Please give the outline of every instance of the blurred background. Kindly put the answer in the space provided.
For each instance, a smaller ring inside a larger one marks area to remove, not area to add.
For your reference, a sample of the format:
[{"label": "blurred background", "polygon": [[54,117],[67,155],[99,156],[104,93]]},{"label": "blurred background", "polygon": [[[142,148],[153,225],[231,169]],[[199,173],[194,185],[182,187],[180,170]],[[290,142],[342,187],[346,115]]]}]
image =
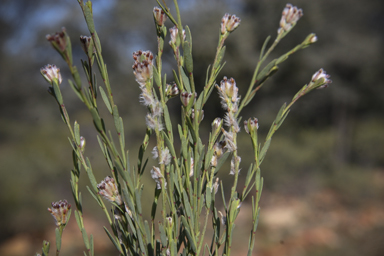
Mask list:
[{"label": "blurred background", "polygon": [[[294,0],[290,2],[303,9],[304,15],[293,30],[271,54],[271,58],[278,57],[301,42],[310,33],[316,33],[319,39],[317,43],[291,56],[259,92],[252,103],[242,112],[243,120],[257,116],[260,124],[260,139],[265,136],[280,106],[291,99],[319,68],[324,68],[333,81],[329,88],[312,92],[297,102],[283,125],[274,137],[266,158],[261,167],[264,183],[261,213],[254,254],[262,256],[285,255],[350,255],[384,256],[384,83],[382,77],[384,73],[384,2],[380,0]],[[72,122],[77,120],[87,141],[86,155],[91,159],[96,178],[101,181],[109,172],[99,150],[89,111],[79,102],[67,82],[70,77],[65,63],[45,39],[45,34],[53,34],[65,27],[72,40],[74,58],[80,70],[80,58],[85,58],[79,43],[79,36],[89,34],[76,0],[51,1],[47,0],[1,0],[0,5],[0,188],[0,255],[31,255],[40,251],[43,239],[52,241],[51,253],[55,251],[54,221],[47,210],[51,202],[66,198],[73,204],[69,181],[72,164],[67,129],[61,119],[56,102],[47,92],[48,85],[40,75],[39,69],[48,63],[60,66],[63,77],[62,91]],[[179,0],[183,22],[192,30],[195,77],[198,92],[203,87],[207,67],[214,59],[221,17],[227,12],[241,18],[241,26],[227,39],[226,64],[218,79],[224,76],[235,78],[241,94],[245,94],[258,58],[261,46],[268,35],[274,40],[285,1],[276,0]],[[125,123],[128,148],[133,165],[144,134],[146,109],[138,103],[139,88],[132,74],[132,52],[141,49],[156,52],[156,37],[152,14],[156,1],[120,0],[94,0],[94,16],[117,105]],[[97,206],[85,187],[89,183],[83,175],[82,187],[87,231],[95,236],[96,255],[117,255],[102,228],[105,223]],[[239,255],[246,255],[249,227],[250,203],[245,201],[236,225],[234,246]],[[80,255],[84,249],[81,237],[73,217],[64,233],[62,255]],[[207,138],[210,124],[215,117],[223,115],[217,94],[213,92],[212,99],[205,107],[203,138]],[[252,145],[243,130],[238,139],[246,146],[241,151],[243,175],[252,159],[248,153]],[[175,64],[168,46],[163,60],[169,81]],[[170,102],[176,121],[179,114],[179,102],[176,98]],[[147,174],[146,179],[148,198],[152,197],[154,183]],[[226,182],[230,182],[232,178],[224,168],[219,175]],[[173,1],[165,0],[171,11],[175,10]]]}]

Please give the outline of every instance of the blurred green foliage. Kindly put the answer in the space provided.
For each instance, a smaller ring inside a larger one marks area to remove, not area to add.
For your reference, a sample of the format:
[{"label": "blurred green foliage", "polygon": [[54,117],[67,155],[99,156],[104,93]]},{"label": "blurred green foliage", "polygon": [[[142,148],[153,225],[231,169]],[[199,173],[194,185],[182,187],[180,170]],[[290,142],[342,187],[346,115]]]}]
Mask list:
[{"label": "blurred green foliage", "polygon": [[[290,2],[304,10],[304,16],[292,32],[276,50],[276,57],[303,40],[308,33],[315,32],[320,40],[311,47],[294,55],[282,65],[281,69],[256,96],[255,102],[244,110],[243,117],[259,117],[260,132],[266,134],[281,104],[289,100],[302,85],[308,82],[314,72],[323,66],[334,82],[326,91],[315,92],[302,99],[294,106],[283,127],[274,138],[262,170],[267,191],[298,196],[330,188],[340,194],[340,204],[347,209],[354,209],[372,201],[382,204],[384,197],[383,183],[372,184],[372,176],[384,172],[384,89],[382,76],[384,69],[382,58],[384,51],[384,2],[379,0],[360,1],[356,0],[299,0]],[[96,179],[100,180],[105,177],[107,167],[98,151],[97,143],[90,119],[66,82],[68,75],[63,63],[45,39],[45,34],[57,32],[64,25],[73,41],[75,56],[83,56],[77,37],[87,31],[75,0],[56,1],[40,0],[5,0],[0,3],[0,144],[1,181],[0,241],[4,242],[21,232],[42,236],[45,229],[55,224],[46,209],[52,201],[64,198],[71,199],[69,183],[71,164],[71,149],[68,144],[66,129],[59,116],[56,105],[46,92],[47,86],[39,74],[39,68],[50,62],[62,68],[63,82],[62,89],[72,120],[82,120],[82,130],[87,138],[87,154],[94,163]],[[226,0],[186,0],[180,2],[184,23],[190,26],[194,42],[194,58],[200,62],[195,68],[197,91],[205,80],[206,67],[213,61],[221,17],[225,12],[234,13],[242,19],[242,24],[227,42],[226,64],[221,76],[234,77],[240,89],[239,95],[244,94],[258,57],[258,51],[267,35],[274,37],[282,10],[286,3],[279,0]],[[152,11],[155,1],[116,1],[99,0],[94,2],[96,27],[103,44],[112,86],[117,94],[115,98],[125,122],[128,147],[134,157],[143,135],[145,108],[138,105],[139,89],[132,75],[132,52],[139,49],[153,51],[156,47]],[[345,236],[344,247],[333,250],[321,250],[310,255],[381,255],[383,248],[375,239],[383,237],[383,226],[365,232],[366,236],[358,237]],[[205,109],[205,124],[208,129],[214,117],[223,115],[218,98],[215,94]],[[173,68],[172,58],[169,52],[164,57],[166,70]],[[88,200],[89,213],[97,207],[92,200]],[[247,149],[240,153],[247,167]],[[24,254],[31,254],[40,248],[39,244]],[[84,189],[85,202],[88,196]],[[360,247],[365,242],[370,245]]]}]

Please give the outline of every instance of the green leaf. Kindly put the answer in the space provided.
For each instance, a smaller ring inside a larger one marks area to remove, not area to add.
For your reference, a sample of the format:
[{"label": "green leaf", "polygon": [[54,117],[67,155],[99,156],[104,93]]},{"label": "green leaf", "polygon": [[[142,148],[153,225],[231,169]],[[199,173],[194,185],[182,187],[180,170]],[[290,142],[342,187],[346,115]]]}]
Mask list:
[{"label": "green leaf", "polygon": [[76,143],[76,145],[80,145],[80,128],[78,123],[76,122],[78,121],[75,121],[74,126],[74,132]]},{"label": "green leaf", "polygon": [[72,89],[80,100],[83,102],[85,101],[83,99],[82,96],[79,91],[75,86],[73,82],[69,79],[68,82],[70,85]]},{"label": "green leaf", "polygon": [[153,78],[155,82],[159,89],[160,91],[162,87],[160,76],[161,75],[157,72],[159,71],[154,67],[153,68]]},{"label": "green leaf", "polygon": [[210,209],[212,199],[211,196],[211,189],[207,184],[206,189],[206,198],[205,202],[206,202],[207,209]]},{"label": "green leaf", "polygon": [[192,49],[192,45],[188,42],[184,42],[184,56],[185,66],[188,73],[189,74],[191,74],[193,71],[193,66]]},{"label": "green leaf", "polygon": [[115,240],[114,236],[111,235],[111,234],[105,226],[103,227],[108,236],[113,244],[114,244],[118,251],[121,251],[121,248],[119,242]]},{"label": "green leaf", "polygon": [[162,223],[159,223],[159,229],[161,242],[163,247],[167,247],[167,243],[168,243],[166,234],[163,226]]},{"label": "green leaf", "polygon": [[88,236],[85,229],[83,228],[82,227],[81,231],[83,239],[85,246],[87,249],[88,250],[90,250],[90,246],[88,238]]},{"label": "green leaf", "polygon": [[181,216],[181,219],[184,226],[184,230],[188,239],[188,241],[190,245],[192,250],[196,253],[196,247],[194,239],[195,238],[191,235],[190,228],[187,221],[184,216]]},{"label": "green leaf", "polygon": [[96,128],[99,132],[103,132],[104,131],[102,121],[96,108],[91,108],[90,111],[93,118],[93,121]]},{"label": "green leaf", "polygon": [[42,252],[42,256],[48,256],[49,254],[50,244],[49,242],[44,240],[43,243]]},{"label": "green leaf", "polygon": [[136,205],[138,213],[139,214],[141,215],[142,213],[141,200],[141,196],[143,188],[144,185],[142,184],[140,188],[141,189],[136,189],[135,192]]},{"label": "green leaf", "polygon": [[217,59],[213,68],[213,70],[215,73],[216,75],[217,73],[217,71],[220,66],[221,63],[223,59],[225,54],[226,46],[223,46],[220,50],[219,55],[218,53]]},{"label": "green leaf", "polygon": [[172,125],[168,109],[167,105],[164,104],[164,108],[163,109],[165,125],[171,142],[172,140],[173,142],[173,136]]},{"label": "green leaf", "polygon": [[[84,13],[87,25],[88,25],[88,28],[91,34],[94,34],[96,32],[95,30],[93,18],[92,12],[92,8],[91,4],[85,4],[84,7]],[[92,2],[88,2],[86,3],[90,3]]]},{"label": "green leaf", "polygon": [[271,142],[271,139],[268,139],[264,144],[260,152],[259,157],[259,164],[261,164],[261,162],[262,162],[269,147]]},{"label": "green leaf", "polygon": [[107,96],[104,90],[101,86],[99,86],[99,90],[101,94],[103,101],[107,108],[111,115],[113,113],[111,105]]},{"label": "green leaf", "polygon": [[187,92],[191,92],[191,89],[189,79],[183,67],[181,70],[181,75],[183,83]]},{"label": "green leaf", "polygon": [[121,134],[124,132],[123,127],[123,125],[120,119],[119,112],[118,114],[118,109],[116,105],[114,105],[113,108],[113,114],[115,126],[118,133]]},{"label": "green leaf", "polygon": [[62,235],[59,229],[60,228],[56,228],[55,230],[56,236],[56,243],[57,251],[60,251],[61,247],[61,235]]},{"label": "green leaf", "polygon": [[55,83],[52,84],[54,91],[55,97],[59,104],[62,105],[63,105],[63,100],[62,96],[58,83],[53,82]]},{"label": "green leaf", "polygon": [[259,59],[261,60],[264,56],[264,53],[267,45],[270,39],[270,36],[268,36],[264,42],[262,47]]}]

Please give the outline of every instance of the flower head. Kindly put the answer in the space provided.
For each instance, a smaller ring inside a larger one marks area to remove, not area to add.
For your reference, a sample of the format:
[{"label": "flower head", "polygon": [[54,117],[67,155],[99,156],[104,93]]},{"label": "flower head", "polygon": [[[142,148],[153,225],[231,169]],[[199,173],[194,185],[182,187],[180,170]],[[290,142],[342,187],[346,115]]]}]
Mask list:
[{"label": "flower head", "polygon": [[95,53],[96,51],[95,47],[93,46],[92,37],[86,36],[81,35],[80,38],[81,46],[83,50],[89,58],[90,57],[92,56],[88,56],[88,49],[91,45],[93,47],[92,52]]},{"label": "flower head", "polygon": [[54,65],[49,64],[44,67],[40,69],[40,72],[47,81],[52,85],[53,82],[56,81],[56,83],[61,84],[62,80],[60,69],[58,68]]},{"label": "flower head", "polygon": [[231,16],[230,14],[226,13],[223,17],[221,23],[221,34],[225,34],[227,32],[231,32],[233,31],[240,25],[241,19],[237,17],[234,15]]},{"label": "flower head", "polygon": [[112,177],[108,176],[102,181],[102,182],[97,185],[97,187],[99,191],[98,193],[104,197],[106,199],[111,202],[115,202],[116,204],[121,205],[122,204],[122,200],[117,187],[115,181]]},{"label": "flower head", "polygon": [[150,81],[151,78],[152,80],[153,74],[153,54],[149,51],[142,51],[140,50],[133,53],[133,58],[135,62],[132,67],[133,68],[133,72],[135,76],[137,81],[141,87],[145,87],[146,82]]},{"label": "flower head", "polygon": [[297,22],[303,15],[303,13],[302,9],[299,9],[295,6],[290,5],[292,4],[287,4],[282,13],[282,16],[280,22],[280,27],[278,31],[278,33],[283,32],[283,31],[286,32],[290,31]]},{"label": "flower head", "polygon": [[66,224],[68,220],[69,211],[71,207],[71,205],[65,200],[61,200],[57,202],[52,202],[52,207],[50,208],[48,208],[48,210],[54,218],[57,226],[61,226]]}]

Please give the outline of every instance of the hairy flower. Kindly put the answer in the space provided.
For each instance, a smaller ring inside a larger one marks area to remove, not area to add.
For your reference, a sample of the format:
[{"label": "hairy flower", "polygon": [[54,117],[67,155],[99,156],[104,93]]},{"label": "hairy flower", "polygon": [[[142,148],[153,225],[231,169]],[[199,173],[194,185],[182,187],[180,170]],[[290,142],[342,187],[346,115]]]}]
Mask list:
[{"label": "hairy flower", "polygon": [[241,21],[240,18],[239,18],[234,15],[231,16],[230,14],[226,13],[223,17],[221,23],[221,34],[225,34],[227,32],[231,32],[235,30],[240,24]]},{"label": "hairy flower", "polygon": [[[233,156],[231,160],[231,166],[230,175],[235,175],[236,173],[236,164],[237,166],[239,165],[241,161],[241,157],[239,156],[235,157]],[[240,171],[240,169],[238,169],[238,174]]]},{"label": "hairy flower", "polygon": [[98,190],[99,190],[98,194],[99,194],[109,201],[111,202],[115,202],[116,204],[121,205],[122,204],[122,200],[117,187],[115,181],[112,177],[108,176],[102,181],[102,182],[97,185]]},{"label": "hairy flower", "polygon": [[238,108],[238,102],[240,99],[238,96],[238,88],[234,79],[232,78],[228,79],[224,76],[223,80],[220,82],[220,86],[216,85],[219,95],[221,99],[221,104],[223,108],[224,109],[228,111],[235,112],[237,112]]},{"label": "hairy flower", "polygon": [[234,128],[234,132],[238,133],[240,130],[240,128],[236,118],[233,112],[227,112],[225,115],[224,120],[224,124],[228,127],[232,127]]},{"label": "hairy flower", "polygon": [[236,143],[234,139],[234,135],[233,132],[228,132],[223,129],[222,130],[224,137],[224,139],[226,143],[225,147],[231,152],[235,151],[237,148]]},{"label": "hairy flower", "polygon": [[61,84],[62,80],[60,69],[55,66],[57,65],[53,65],[49,64],[44,67],[40,69],[40,72],[47,81],[51,84],[54,82],[52,81],[56,81],[56,83]]},{"label": "hairy flower", "polygon": [[278,31],[278,33],[282,32],[283,31],[287,32],[292,29],[292,28],[303,15],[303,13],[302,9],[299,9],[295,6],[290,5],[292,4],[287,4],[282,13],[282,16],[280,22],[280,27]]},{"label": "hairy flower", "polygon": [[161,189],[162,187],[162,183],[164,183],[164,187],[168,186],[167,185],[167,183],[164,178],[162,174],[161,173],[160,169],[157,167],[153,166],[152,170],[150,171],[151,175],[151,177],[155,180],[157,188],[157,189]]},{"label": "hairy flower", "polygon": [[57,226],[61,226],[66,224],[68,220],[68,214],[71,207],[70,203],[69,205],[67,201],[68,200],[61,200],[57,202],[52,202],[52,207],[50,208],[48,208],[48,210],[54,218]]}]

